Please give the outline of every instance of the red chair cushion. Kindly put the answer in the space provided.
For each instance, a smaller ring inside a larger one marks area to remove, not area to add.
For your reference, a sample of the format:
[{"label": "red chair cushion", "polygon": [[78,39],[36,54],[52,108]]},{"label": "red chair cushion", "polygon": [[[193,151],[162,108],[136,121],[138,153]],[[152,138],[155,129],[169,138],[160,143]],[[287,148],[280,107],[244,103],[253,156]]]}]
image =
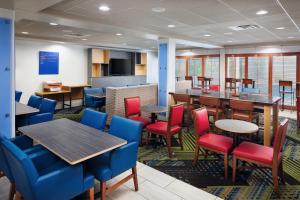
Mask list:
[{"label": "red chair cushion", "polygon": [[[163,135],[167,134],[167,132],[168,122],[164,122],[158,121],[160,122],[157,122],[153,124],[148,125],[146,128],[146,130],[150,132],[159,134]],[[170,131],[172,136],[174,134],[175,134],[181,131],[181,127],[177,125],[176,125],[172,127]]]},{"label": "red chair cushion", "polygon": [[[272,165],[273,155],[273,148],[249,142],[242,142],[239,146],[234,149],[233,154],[236,156],[247,159],[260,162],[265,164],[268,165]],[[279,154],[279,159],[281,156],[281,154]]]},{"label": "red chair cushion", "polygon": [[141,122],[144,124],[144,127],[151,123],[150,119],[149,119],[145,117],[137,116],[135,117],[130,117],[129,119],[136,121]]},{"label": "red chair cushion", "polygon": [[232,138],[221,135],[219,135],[212,133],[207,133],[199,138],[197,141],[197,143],[201,146],[205,148],[205,147],[226,153],[228,153],[232,148],[233,143],[233,139]]},{"label": "red chair cushion", "polygon": [[140,106],[140,98],[138,97],[135,97],[131,98],[126,98],[125,101],[125,105],[126,113],[127,117],[134,115],[137,115],[141,113]]}]

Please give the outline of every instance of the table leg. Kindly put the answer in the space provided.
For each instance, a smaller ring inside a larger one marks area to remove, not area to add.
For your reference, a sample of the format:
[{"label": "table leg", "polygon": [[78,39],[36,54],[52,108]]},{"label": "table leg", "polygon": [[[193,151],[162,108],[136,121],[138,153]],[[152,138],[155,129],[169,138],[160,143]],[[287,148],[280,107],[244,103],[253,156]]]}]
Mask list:
[{"label": "table leg", "polygon": [[157,115],[155,113],[151,113],[151,118],[150,116],[151,122],[151,123],[155,123],[157,118]]},{"label": "table leg", "polygon": [[284,110],[284,106],[285,96],[285,86],[283,86],[282,100],[282,110]]},{"label": "table leg", "polygon": [[69,107],[70,111],[72,107],[72,96],[71,91],[69,95],[70,103],[70,109]]},{"label": "table leg", "polygon": [[65,96],[63,92],[62,97],[62,105],[63,103],[62,107],[64,110],[65,106]]},{"label": "table leg", "polygon": [[270,123],[271,119],[271,106],[269,106],[265,105],[264,108],[264,145],[266,146],[270,146],[270,131],[271,121]]}]

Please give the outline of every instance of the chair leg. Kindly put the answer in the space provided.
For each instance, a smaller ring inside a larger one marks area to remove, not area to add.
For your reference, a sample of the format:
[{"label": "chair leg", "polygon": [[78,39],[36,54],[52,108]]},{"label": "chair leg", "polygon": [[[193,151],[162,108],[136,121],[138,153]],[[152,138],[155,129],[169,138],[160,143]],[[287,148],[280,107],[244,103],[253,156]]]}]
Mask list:
[{"label": "chair leg", "polygon": [[135,191],[138,191],[138,184],[137,171],[136,166],[132,168],[132,171],[134,183]]},{"label": "chair leg", "polygon": [[224,154],[224,165],[225,179],[226,181],[228,178],[228,154],[226,154],[228,153]]},{"label": "chair leg", "polygon": [[183,145],[182,132],[179,132],[179,140],[181,148],[182,151],[183,149]]},{"label": "chair leg", "polygon": [[16,192],[16,196],[15,200],[22,200],[22,197],[20,193],[18,192]]},{"label": "chair leg", "polygon": [[285,180],[283,166],[283,161],[281,160],[279,167],[281,179],[282,183],[285,185]]},{"label": "chair leg", "polygon": [[194,167],[195,166],[198,160],[200,148],[196,142],[195,153],[195,155],[193,163]]},{"label": "chair leg", "polygon": [[106,200],[106,182],[101,182],[100,184],[101,200]]},{"label": "chair leg", "polygon": [[16,188],[14,183],[13,182],[10,186],[9,195],[9,200],[13,200],[14,198],[14,196],[16,192]]},{"label": "chair leg", "polygon": [[89,200],[94,200],[94,187],[91,188],[87,191],[88,197]]},{"label": "chair leg", "polygon": [[236,175],[237,160],[237,159],[234,155],[233,157],[232,170],[233,170],[232,173],[232,182],[235,183]]},{"label": "chair leg", "polygon": [[204,156],[206,160],[208,155],[208,150],[205,150],[205,153]]},{"label": "chair leg", "polygon": [[171,142],[171,136],[169,135],[167,135],[166,140],[168,152],[170,158],[172,158]]},{"label": "chair leg", "polygon": [[275,169],[273,166],[272,170],[272,174],[273,180],[275,194],[276,192],[278,195],[279,190],[278,175],[278,168],[276,165]]}]

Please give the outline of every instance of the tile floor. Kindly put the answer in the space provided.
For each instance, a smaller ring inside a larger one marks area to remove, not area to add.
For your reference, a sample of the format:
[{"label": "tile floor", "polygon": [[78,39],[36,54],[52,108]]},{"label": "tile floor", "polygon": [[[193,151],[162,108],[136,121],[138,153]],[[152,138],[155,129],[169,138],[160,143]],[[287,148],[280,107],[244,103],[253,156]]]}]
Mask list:
[{"label": "tile floor", "polygon": [[[110,194],[109,193],[108,199],[111,200],[172,200],[219,200],[221,199],[202,190],[176,179],[170,176],[141,163],[138,162],[137,167],[138,173],[139,191],[135,193],[134,188],[133,181],[131,180],[127,182],[122,186]],[[6,178],[0,178],[0,199],[8,199],[9,182]],[[120,180],[132,171],[128,171],[116,177],[111,181],[107,184],[109,185],[113,184]],[[99,192],[99,183],[97,183],[95,187],[95,193]],[[101,198],[96,198],[98,200]]]}]

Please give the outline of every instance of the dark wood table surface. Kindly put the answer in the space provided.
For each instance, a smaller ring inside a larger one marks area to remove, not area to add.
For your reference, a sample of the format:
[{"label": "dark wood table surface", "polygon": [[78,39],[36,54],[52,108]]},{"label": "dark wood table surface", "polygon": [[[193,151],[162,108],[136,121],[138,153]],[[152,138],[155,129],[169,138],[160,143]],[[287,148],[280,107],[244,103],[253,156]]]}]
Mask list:
[{"label": "dark wood table surface", "polygon": [[[176,90],[175,92],[171,92],[168,94],[185,94],[191,96],[189,97],[197,98],[201,96],[213,97],[218,98],[223,102],[227,102],[228,103],[231,99],[236,100],[246,101],[253,102],[255,107],[257,107],[263,109],[264,115],[264,145],[269,146],[271,145],[271,127],[273,127],[273,133],[275,136],[278,123],[278,122],[279,103],[281,99],[280,97],[274,97],[266,95],[261,94],[241,93],[239,95],[235,95],[235,94],[229,91],[222,92],[210,91],[205,91],[197,89],[187,89],[183,90]],[[273,115],[270,114],[273,109]]]},{"label": "dark wood table surface", "polygon": [[56,155],[70,164],[74,165],[112,150],[124,145],[127,144],[127,141],[122,139],[106,133],[71,120],[65,119],[60,119],[47,122],[23,127],[19,128],[19,131],[31,138],[35,141],[43,146]]},{"label": "dark wood table surface", "polygon": [[18,116],[24,115],[31,114],[39,112],[39,109],[34,108],[24,104],[17,102],[16,103],[16,108],[15,115]]},{"label": "dark wood table surface", "polygon": [[158,113],[167,112],[168,110],[168,108],[164,106],[152,105],[144,105],[146,106],[142,106],[141,109],[142,111],[150,113]]}]

